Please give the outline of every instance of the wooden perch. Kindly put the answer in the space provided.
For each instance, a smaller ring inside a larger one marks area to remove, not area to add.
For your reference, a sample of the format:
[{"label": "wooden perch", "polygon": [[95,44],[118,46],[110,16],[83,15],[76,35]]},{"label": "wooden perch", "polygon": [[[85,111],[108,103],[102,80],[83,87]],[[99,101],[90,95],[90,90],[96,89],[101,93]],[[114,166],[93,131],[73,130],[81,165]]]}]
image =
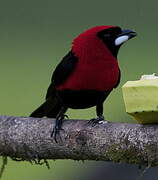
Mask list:
[{"label": "wooden perch", "polygon": [[8,156],[14,159],[26,160],[31,161],[36,159],[38,160],[45,159],[63,159],[108,161],[119,162],[123,162],[137,164],[142,164],[154,166],[158,166],[158,125],[151,125],[129,124],[125,123],[113,123],[111,122],[103,124],[99,124],[93,127],[89,124],[87,120],[65,120],[63,124],[63,131],[61,131],[61,137],[62,141],[56,143],[53,138],[50,137],[55,121],[54,119],[40,118],[22,117],[0,116],[0,150],[1,156]]}]

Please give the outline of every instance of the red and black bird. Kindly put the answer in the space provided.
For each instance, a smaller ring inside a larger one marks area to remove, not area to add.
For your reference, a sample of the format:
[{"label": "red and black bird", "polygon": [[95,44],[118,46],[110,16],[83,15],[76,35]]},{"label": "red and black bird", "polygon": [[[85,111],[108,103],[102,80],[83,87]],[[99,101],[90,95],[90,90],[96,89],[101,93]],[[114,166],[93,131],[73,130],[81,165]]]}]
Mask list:
[{"label": "red and black bird", "polygon": [[123,29],[117,26],[96,26],[85,31],[73,40],[71,51],[65,56],[57,66],[52,76],[51,83],[48,89],[45,102],[37,109],[31,114],[31,117],[43,117],[56,118],[56,123],[52,135],[56,141],[56,136],[60,131],[62,126],[62,122],[65,116],[64,115],[68,108],[79,109],[89,108],[95,106],[96,106],[96,110],[97,118],[90,120],[93,124],[97,123],[100,121],[104,120],[103,111],[103,103],[112,90],[117,87],[120,81],[120,71],[117,59],[118,50],[123,43],[136,36],[136,32],[131,30]]}]

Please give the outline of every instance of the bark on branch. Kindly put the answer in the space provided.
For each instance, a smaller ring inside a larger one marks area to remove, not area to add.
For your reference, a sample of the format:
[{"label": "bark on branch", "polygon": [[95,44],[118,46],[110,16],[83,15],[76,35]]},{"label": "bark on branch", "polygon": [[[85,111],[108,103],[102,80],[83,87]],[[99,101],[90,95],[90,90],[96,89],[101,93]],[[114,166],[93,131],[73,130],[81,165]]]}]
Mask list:
[{"label": "bark on branch", "polygon": [[158,166],[158,125],[143,125],[137,124],[117,123],[113,123],[99,124],[93,127],[87,123],[87,120],[65,120],[63,124],[63,131],[61,131],[61,139],[63,140],[57,143],[50,137],[55,121],[54,119],[24,117],[0,116],[0,156],[8,156],[14,159],[26,160],[55,159],[63,159],[86,160],[97,160],[106,161],[123,162],[137,164],[144,164],[154,166]]}]

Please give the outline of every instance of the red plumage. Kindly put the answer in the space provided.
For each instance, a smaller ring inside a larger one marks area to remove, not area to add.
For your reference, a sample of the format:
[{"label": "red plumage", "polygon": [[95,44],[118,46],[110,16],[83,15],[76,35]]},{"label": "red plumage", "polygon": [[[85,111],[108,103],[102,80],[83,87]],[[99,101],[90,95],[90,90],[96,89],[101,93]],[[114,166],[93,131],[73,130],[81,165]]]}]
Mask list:
[{"label": "red plumage", "polygon": [[118,62],[117,60],[112,54],[103,42],[102,40],[97,37],[97,33],[102,30],[110,28],[115,26],[99,26],[92,28],[82,33],[76,38],[73,41],[72,51],[79,60],[75,67],[73,72],[72,73],[63,84],[57,87],[58,90],[70,89],[73,90],[95,90],[104,91],[113,89],[113,88],[117,83],[119,76],[119,71]]},{"label": "red plumage", "polygon": [[56,118],[55,125],[51,134],[51,137],[54,137],[55,142],[59,142],[57,141],[58,135],[61,141],[61,138],[59,133],[62,128],[62,122],[65,116],[65,114],[68,108],[79,109],[83,109],[92,107],[96,105],[96,112],[97,118],[93,118],[88,122],[94,126],[100,122],[104,120],[103,111],[103,104],[106,99],[111,92],[113,88],[118,86],[120,79],[120,73],[117,59],[116,59],[120,46],[126,41],[136,36],[136,32],[126,29],[122,30],[120,27],[114,26],[97,26],[86,31],[82,33],[76,38],[74,39],[71,51],[67,54],[63,58],[54,71],[51,79],[51,83],[47,91],[46,97],[46,101],[39,107],[29,116],[34,117],[43,117]]}]

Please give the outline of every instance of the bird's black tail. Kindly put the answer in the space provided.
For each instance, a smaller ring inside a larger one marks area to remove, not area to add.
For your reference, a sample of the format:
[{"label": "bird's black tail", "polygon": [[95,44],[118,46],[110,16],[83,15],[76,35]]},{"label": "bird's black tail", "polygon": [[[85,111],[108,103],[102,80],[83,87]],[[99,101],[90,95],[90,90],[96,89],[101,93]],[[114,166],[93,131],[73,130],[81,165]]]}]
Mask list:
[{"label": "bird's black tail", "polygon": [[56,117],[60,111],[62,107],[62,104],[61,103],[56,96],[52,96],[54,97],[49,97],[43,104],[34,111],[31,113],[30,117],[45,117],[56,118]]},{"label": "bird's black tail", "polygon": [[45,116],[45,112],[44,108],[45,110],[44,106],[45,108],[45,103],[44,103],[34,111],[31,113],[30,117],[41,117]]}]

